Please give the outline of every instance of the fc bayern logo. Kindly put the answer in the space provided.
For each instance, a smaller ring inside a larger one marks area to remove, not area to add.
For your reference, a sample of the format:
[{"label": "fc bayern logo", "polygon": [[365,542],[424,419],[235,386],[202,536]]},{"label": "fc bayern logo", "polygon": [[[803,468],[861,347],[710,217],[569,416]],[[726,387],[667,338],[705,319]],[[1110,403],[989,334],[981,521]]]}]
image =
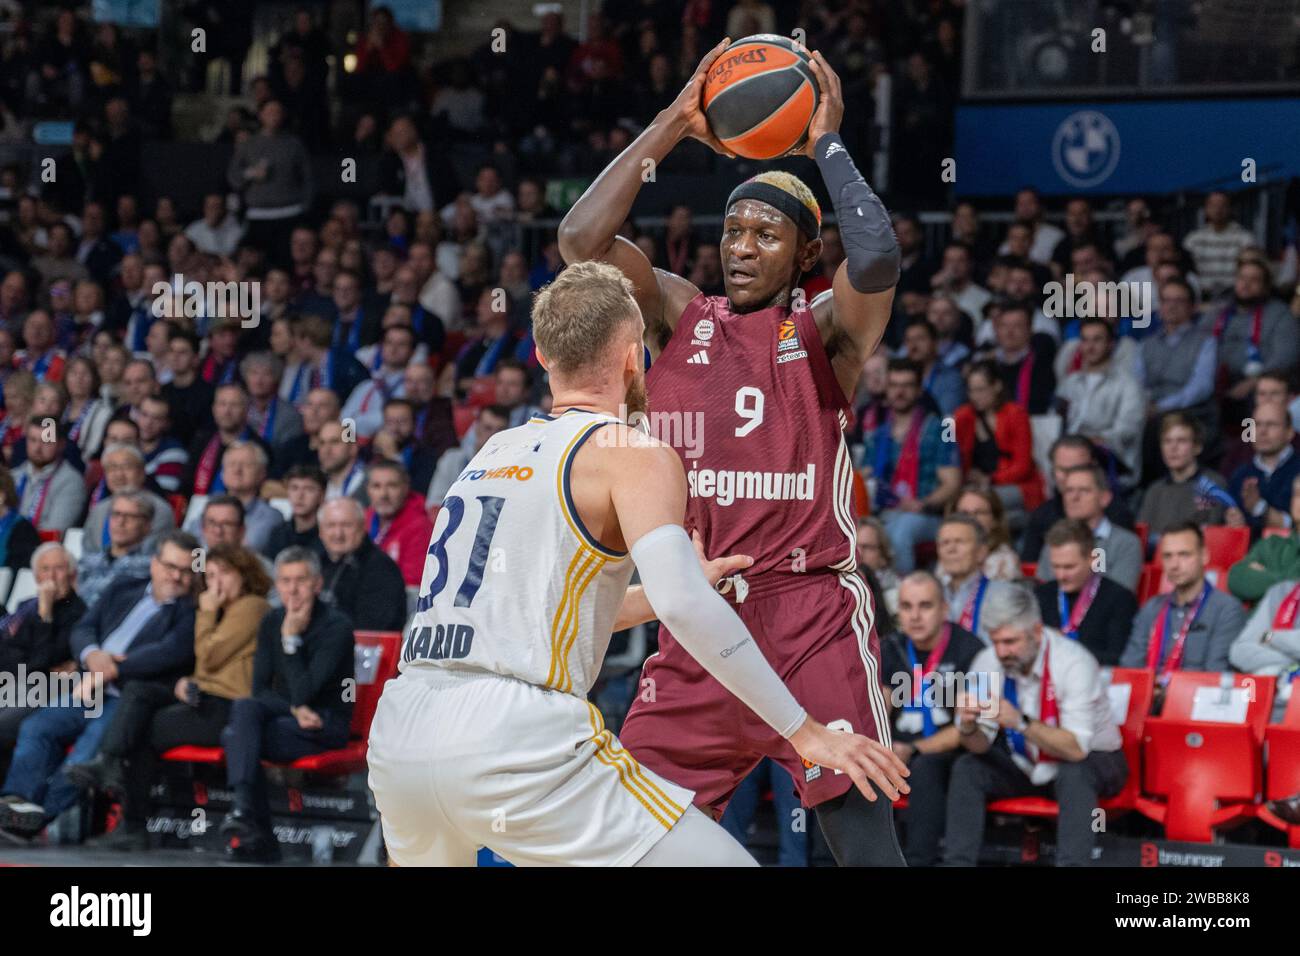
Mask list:
[{"label": "fc bayern logo", "polygon": [[1056,171],[1065,182],[1076,188],[1086,188],[1099,185],[1108,179],[1117,166],[1120,156],[1120,137],[1115,125],[1104,114],[1094,111],[1079,111],[1066,118],[1057,129],[1052,144],[1052,158]]},{"label": "fc bayern logo", "polygon": [[710,340],[714,332],[714,322],[706,318],[698,321],[694,329],[694,334],[695,338],[706,341]]}]

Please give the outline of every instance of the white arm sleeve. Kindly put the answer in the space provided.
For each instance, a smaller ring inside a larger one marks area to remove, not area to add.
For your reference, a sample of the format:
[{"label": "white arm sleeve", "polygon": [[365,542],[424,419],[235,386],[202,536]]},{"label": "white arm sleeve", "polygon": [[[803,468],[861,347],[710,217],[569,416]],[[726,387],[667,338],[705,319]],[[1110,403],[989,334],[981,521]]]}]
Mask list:
[{"label": "white arm sleeve", "polygon": [[670,629],[674,638],[720,683],[786,739],[796,732],[805,720],[806,713],[768,663],[741,620],[704,578],[692,543],[680,525],[662,525],[645,535],[630,549],[648,600],[660,621]]}]

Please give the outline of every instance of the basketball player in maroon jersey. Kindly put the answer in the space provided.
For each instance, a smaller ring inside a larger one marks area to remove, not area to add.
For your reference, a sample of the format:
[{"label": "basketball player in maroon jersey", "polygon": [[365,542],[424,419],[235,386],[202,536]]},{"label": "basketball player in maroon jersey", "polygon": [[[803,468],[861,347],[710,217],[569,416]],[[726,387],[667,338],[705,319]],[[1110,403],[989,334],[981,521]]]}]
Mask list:
[{"label": "basketball player in maroon jersey", "polygon": [[[833,728],[854,731],[890,748],[888,711],[880,683],[878,642],[869,590],[856,573],[850,456],[844,434],[860,369],[878,345],[891,313],[900,255],[887,212],[857,170],[837,132],[844,109],[839,80],[819,52],[811,57],[821,96],[803,152],[816,162],[832,199],[847,255],[828,290],[807,304],[795,293],[800,277],[819,260],[820,209],[809,187],[789,173],[766,172],[739,185],[727,201],[720,250],[727,296],[707,297],[686,279],[653,267],[636,245],[617,235],[637,198],[647,158],[658,165],[683,138],[695,138],[726,154],[707,126],[700,104],[706,70],[727,44],[725,40],[706,57],[678,98],[605,170],[568,213],[560,229],[560,249],[567,262],[595,259],[612,263],[631,280],[647,325],[647,344],[656,360],[647,376],[652,421],[703,421],[702,443],[678,443],[689,482],[687,526],[701,534],[708,555],[750,554],[755,564],[721,584],[770,663],[815,718]],[[662,626],[659,653],[645,663],[640,692],[620,733],[625,745],[647,766],[696,793],[695,804],[719,816],[739,783],[765,755],[789,770],[804,805],[813,808],[836,861],[842,865],[903,865],[888,799],[877,789],[872,800],[828,768],[807,764],[691,659]]]}]

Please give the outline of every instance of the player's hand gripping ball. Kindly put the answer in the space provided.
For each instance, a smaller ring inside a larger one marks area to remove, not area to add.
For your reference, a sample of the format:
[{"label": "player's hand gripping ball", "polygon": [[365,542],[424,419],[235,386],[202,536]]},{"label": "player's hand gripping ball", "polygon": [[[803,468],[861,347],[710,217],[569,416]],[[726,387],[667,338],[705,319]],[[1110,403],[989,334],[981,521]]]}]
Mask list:
[{"label": "player's hand gripping ball", "polygon": [[701,100],[710,130],[728,151],[752,159],[772,159],[802,149],[812,120],[818,108],[821,96],[808,51],[790,38],[762,33],[737,40],[725,49],[709,67]]}]

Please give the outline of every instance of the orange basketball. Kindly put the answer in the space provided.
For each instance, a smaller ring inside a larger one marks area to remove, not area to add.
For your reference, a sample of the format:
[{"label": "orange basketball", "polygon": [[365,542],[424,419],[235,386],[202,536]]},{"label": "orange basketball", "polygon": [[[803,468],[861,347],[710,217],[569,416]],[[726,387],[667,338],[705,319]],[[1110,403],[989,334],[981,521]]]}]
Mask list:
[{"label": "orange basketball", "polygon": [[802,145],[819,100],[817,82],[809,63],[810,57],[789,38],[776,35],[759,34],[740,39],[727,47],[710,68],[705,83],[702,105],[711,130],[726,147],[738,155],[753,159],[769,159],[779,157]]}]

